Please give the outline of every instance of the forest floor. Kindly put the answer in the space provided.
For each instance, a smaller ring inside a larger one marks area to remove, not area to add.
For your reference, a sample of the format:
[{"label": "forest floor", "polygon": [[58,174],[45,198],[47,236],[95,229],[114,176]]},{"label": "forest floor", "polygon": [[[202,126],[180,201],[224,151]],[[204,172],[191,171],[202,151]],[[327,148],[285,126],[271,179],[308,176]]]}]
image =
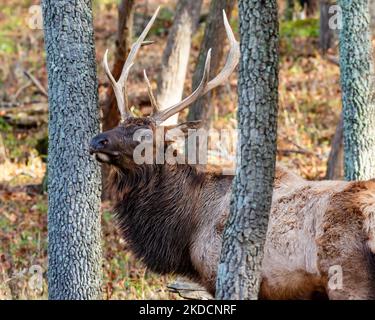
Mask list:
[{"label": "forest floor", "polygon": [[[46,89],[47,81],[42,30],[30,28],[35,21],[31,7],[35,1],[5,0],[0,5],[0,133],[5,148],[7,161],[0,165],[0,299],[45,299],[47,295],[46,273],[44,272],[41,290],[35,290],[30,283],[33,279],[32,266],[39,265],[45,272],[47,265],[46,253],[47,247],[47,195],[39,193],[46,167],[45,139],[48,125],[47,100],[24,75],[24,69],[35,76]],[[331,140],[338,122],[341,109],[341,98],[338,67],[322,58],[317,47],[318,39],[318,19],[281,23],[280,100],[278,150],[278,160],[307,179],[324,179]],[[166,285],[174,277],[161,277],[150,272],[131,255],[116,229],[110,210],[110,203],[103,203],[102,217],[104,270],[103,297],[107,299],[177,299],[178,295],[168,292]],[[160,68],[155,61],[160,61],[168,30],[173,17],[173,6],[168,5],[171,1],[149,1],[148,10],[140,0],[136,17],[136,31],[140,30],[145,20],[145,12],[151,13],[156,4],[165,3],[165,8],[150,36],[156,43],[143,49],[130,78],[130,90],[133,97],[147,94],[141,71],[146,68],[150,78],[156,79]],[[94,19],[100,96],[103,100],[107,83],[100,61],[107,46],[113,53],[117,22],[117,12],[113,0],[94,1]],[[218,90],[213,102],[216,111],[213,126],[217,128],[236,127],[236,80],[234,75],[228,85]],[[188,77],[186,81],[186,93],[191,91],[191,77],[198,54],[204,28],[203,24],[194,38]],[[233,28],[237,29],[238,19],[235,13],[232,20]],[[181,120],[187,115],[182,113]]]}]

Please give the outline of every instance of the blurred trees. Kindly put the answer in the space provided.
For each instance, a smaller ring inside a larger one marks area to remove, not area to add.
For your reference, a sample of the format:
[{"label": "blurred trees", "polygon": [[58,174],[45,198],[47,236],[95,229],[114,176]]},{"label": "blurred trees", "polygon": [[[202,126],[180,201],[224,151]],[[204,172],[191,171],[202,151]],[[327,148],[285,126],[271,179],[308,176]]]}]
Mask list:
[{"label": "blurred trees", "polygon": [[[190,54],[191,43],[192,37],[196,30],[198,23],[202,4],[202,0],[179,0],[178,2],[172,27],[169,32],[167,43],[162,59],[162,67],[160,75],[158,79],[158,89],[156,98],[161,108],[166,108],[181,101],[184,87],[187,70]],[[176,124],[178,119],[178,114],[166,120],[166,124]]]},{"label": "blurred trees", "polygon": [[[193,89],[197,88],[201,79],[202,79],[206,57],[209,49],[212,48],[211,66],[210,71],[211,77],[216,76],[219,71],[221,61],[222,63],[224,52],[224,46],[222,41],[218,39],[224,39],[225,29],[222,20],[217,18],[222,15],[224,9],[229,20],[236,2],[233,0],[216,0],[211,2],[209,13],[207,20],[203,41],[201,45],[198,61],[193,77],[192,85]],[[193,121],[202,120],[206,128],[209,128],[214,109],[211,105],[212,96],[216,92],[214,91],[207,94],[199,99],[189,108],[188,121]]]},{"label": "blurred trees", "polygon": [[272,197],[276,157],[277,120],[278,116],[278,64],[279,32],[277,0],[271,0],[266,2],[258,0],[239,0],[239,8],[241,43],[241,56],[238,93],[239,97],[238,119],[239,139],[236,177],[233,183],[233,191],[229,218],[224,231],[221,259],[218,269],[217,290],[216,298],[221,299],[257,299],[260,283],[260,273],[263,256],[263,247],[265,242]]},{"label": "blurred trees", "polygon": [[286,20],[292,20],[294,15],[295,7],[295,0],[286,0],[286,7],[284,12],[284,16]]},{"label": "blurred trees", "polygon": [[0,164],[6,163],[5,162],[7,159],[5,147],[3,141],[2,135],[0,133]]},{"label": "blurred trees", "polygon": [[369,0],[341,0],[339,2],[342,12],[342,28],[340,31],[340,58],[341,80],[343,102],[344,146],[344,158],[345,178],[348,180],[367,180],[375,177],[375,117],[374,94],[373,75],[374,69],[370,27]]},{"label": "blurred trees", "polygon": [[319,3],[319,0],[299,0],[300,3],[302,7],[305,11],[306,15],[306,17],[313,17],[317,12],[318,7]]},{"label": "blurred trees", "polygon": [[292,20],[294,16],[295,12],[297,8],[296,3],[301,8],[305,16],[309,18],[315,16],[317,12],[319,0],[286,0],[286,4],[284,12],[284,16],[286,20]]},{"label": "blurred trees", "polygon": [[48,287],[50,299],[97,299],[101,297],[102,262],[101,257],[100,211],[100,172],[99,167],[90,156],[88,151],[90,139],[99,132],[99,116],[95,53],[91,4],[91,0],[63,0],[59,1],[43,0],[43,16],[45,36],[45,47],[47,55],[49,106],[48,199]]}]

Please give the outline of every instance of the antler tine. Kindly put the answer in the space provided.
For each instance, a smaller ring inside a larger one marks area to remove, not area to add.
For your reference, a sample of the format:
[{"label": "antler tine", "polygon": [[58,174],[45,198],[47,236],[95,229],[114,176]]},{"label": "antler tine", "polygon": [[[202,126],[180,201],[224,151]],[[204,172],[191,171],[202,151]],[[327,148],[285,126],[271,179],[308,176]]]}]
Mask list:
[{"label": "antler tine", "polygon": [[209,82],[203,94],[205,94],[217,87],[227,80],[233,72],[237,66],[240,58],[240,48],[239,44],[236,40],[232,29],[229,23],[225,10],[223,10],[223,16],[225,29],[229,40],[230,45],[230,49],[226,63],[221,72],[213,79]]},{"label": "antler tine", "polygon": [[108,59],[107,61],[108,49],[103,58],[103,64],[107,75],[111,82],[116,98],[118,106],[121,116],[121,120],[124,121],[127,117],[131,116],[131,111],[128,104],[127,91],[127,81],[129,73],[131,68],[134,64],[135,59],[140,48],[144,43],[144,39],[145,39],[152,26],[155,21],[160,9],[159,6],[138,39],[133,45],[127,58],[120,76],[119,80],[116,82],[108,66]]},{"label": "antler tine", "polygon": [[119,82],[125,82],[127,79],[128,74],[130,70],[130,69],[134,63],[134,61],[140,48],[144,42],[144,40],[146,37],[152,26],[155,21],[160,9],[160,7],[158,7],[151,19],[141,34],[137,41],[133,44],[127,59],[124,66],[122,73],[120,77]]},{"label": "antler tine", "polygon": [[153,109],[152,114],[155,114],[160,111],[160,108],[154,95],[153,92],[151,84],[147,76],[146,70],[144,70],[144,78],[147,85],[148,93],[151,103]]},{"label": "antler tine", "polygon": [[193,103],[202,96],[215,88],[220,85],[228,79],[231,74],[235,69],[239,61],[240,57],[240,48],[239,44],[236,40],[226,15],[225,11],[223,9],[223,14],[224,24],[229,41],[230,45],[230,51],[225,65],[222,70],[215,78],[208,82],[209,74],[210,63],[211,53],[211,48],[209,51],[207,56],[205,68],[203,77],[201,82],[197,89],[189,96],[179,103],[164,110],[159,112],[152,116],[155,121],[164,121],[175,114],[181,111]]},{"label": "antler tine", "polygon": [[123,95],[121,86],[119,84],[114,78],[109,68],[108,63],[108,50],[107,48],[103,57],[103,66],[105,70],[105,72],[110,81],[114,91],[117,102],[118,108],[120,112],[122,122],[127,116],[127,113],[126,113],[124,97]]},{"label": "antler tine", "polygon": [[206,60],[205,65],[203,76],[201,82],[198,87],[191,95],[187,97],[179,103],[172,106],[168,108],[153,115],[152,118],[157,122],[162,122],[166,120],[175,114],[181,111],[185,108],[191,104],[200,97],[203,93],[208,83],[209,79],[210,70],[211,54],[211,48],[208,52]]}]

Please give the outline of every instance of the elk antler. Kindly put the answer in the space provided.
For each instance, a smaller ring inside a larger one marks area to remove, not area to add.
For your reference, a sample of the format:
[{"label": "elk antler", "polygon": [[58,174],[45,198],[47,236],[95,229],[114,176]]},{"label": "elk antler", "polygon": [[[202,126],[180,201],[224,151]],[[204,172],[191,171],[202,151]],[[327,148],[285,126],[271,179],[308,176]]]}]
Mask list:
[{"label": "elk antler", "polygon": [[159,112],[160,110],[159,104],[158,104],[156,99],[153,93],[151,84],[147,76],[146,70],[144,70],[144,78],[147,85],[148,91],[148,93],[153,110],[153,112]]},{"label": "elk antler", "polygon": [[127,80],[130,70],[134,63],[134,61],[140,48],[143,44],[145,39],[155,20],[159,12],[160,7],[158,7],[153,16],[140,36],[137,41],[133,44],[129,54],[123,68],[122,72],[118,81],[115,80],[109,68],[108,63],[108,48],[106,51],[103,58],[103,65],[106,73],[112,85],[115,95],[117,102],[118,108],[120,112],[122,122],[127,118],[131,116],[131,111],[129,107],[127,93]]},{"label": "elk antler", "polygon": [[175,114],[181,111],[193,103],[199,98],[223,83],[223,82],[227,80],[238,64],[240,56],[240,49],[239,44],[236,40],[227,18],[225,11],[223,11],[224,24],[231,48],[225,65],[221,72],[213,79],[209,82],[209,74],[211,54],[211,48],[208,52],[203,75],[201,82],[197,89],[189,96],[180,102],[169,107],[165,108],[161,111],[153,95],[152,90],[146,75],[145,77],[148,88],[149,95],[154,109],[154,113],[151,117],[157,122],[163,122]]}]

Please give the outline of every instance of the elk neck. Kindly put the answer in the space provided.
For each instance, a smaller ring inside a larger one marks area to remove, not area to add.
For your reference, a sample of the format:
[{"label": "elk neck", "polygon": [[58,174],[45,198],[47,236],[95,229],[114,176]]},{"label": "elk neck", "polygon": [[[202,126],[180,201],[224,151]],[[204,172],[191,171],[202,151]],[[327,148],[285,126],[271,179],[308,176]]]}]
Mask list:
[{"label": "elk neck", "polygon": [[197,275],[190,258],[190,246],[193,240],[193,235],[199,223],[199,211],[196,207],[207,177],[205,173],[199,172],[193,167],[188,165],[144,165],[125,170],[114,169],[111,174],[110,181],[110,193],[116,197],[114,210],[123,236],[135,255],[142,260],[152,271],[163,274],[177,273],[194,279]]}]

